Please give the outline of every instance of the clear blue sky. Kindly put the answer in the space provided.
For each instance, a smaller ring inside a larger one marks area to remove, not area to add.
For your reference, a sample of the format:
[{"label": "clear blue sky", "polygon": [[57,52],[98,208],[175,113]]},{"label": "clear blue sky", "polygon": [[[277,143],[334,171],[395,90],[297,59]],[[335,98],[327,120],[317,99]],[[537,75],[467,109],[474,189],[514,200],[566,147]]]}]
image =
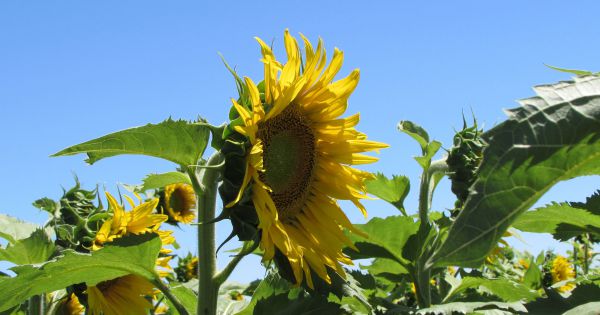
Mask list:
[{"label": "clear blue sky", "polygon": [[[479,121],[489,128],[505,119],[502,110],[516,106],[515,100],[533,95],[531,86],[568,79],[569,75],[549,70],[544,64],[600,71],[600,36],[599,3],[595,1],[458,1],[400,2],[328,1],[211,1],[1,1],[0,6],[0,137],[3,150],[0,156],[0,212],[41,223],[46,218],[30,204],[41,196],[60,197],[61,187],[71,187],[75,173],[86,187],[93,187],[97,182],[113,191],[118,183],[138,183],[147,173],[169,171],[175,166],[168,162],[141,156],[115,157],[88,167],[83,161],[83,156],[52,158],[47,157],[62,148],[118,130],[162,120],[168,117],[192,119],[200,115],[216,125],[226,120],[231,98],[237,96],[233,81],[216,54],[220,51],[239,73],[260,82],[262,70],[255,35],[275,44],[276,51],[281,52],[283,31],[287,27],[294,34],[301,32],[314,41],[321,35],[329,51],[337,46],[345,52],[344,75],[355,68],[361,68],[361,82],[350,100],[349,113],[361,112],[362,118],[359,128],[373,139],[389,143],[392,147],[380,153],[381,162],[365,169],[408,175],[417,188],[418,166],[411,158],[418,151],[415,143],[394,129],[399,120],[408,119],[423,125],[434,138],[449,146],[454,128],[461,128],[461,111],[475,112]],[[590,177],[556,187],[542,200],[582,200],[600,186],[598,177]],[[247,258],[232,279],[247,282],[263,275],[257,258]],[[557,246],[550,238],[526,236],[530,244],[517,246],[534,251]],[[437,210],[451,207],[453,201],[447,183],[443,183],[434,205]],[[386,216],[397,213],[382,202],[368,202],[370,216]],[[194,251],[194,233],[188,230],[176,233],[184,248]],[[346,211],[354,222],[364,222],[358,211],[349,206]],[[414,190],[406,203],[409,209],[416,209],[416,194]],[[229,232],[228,224],[219,224],[219,236],[222,240]],[[219,265],[226,263],[226,253],[220,253]]]}]

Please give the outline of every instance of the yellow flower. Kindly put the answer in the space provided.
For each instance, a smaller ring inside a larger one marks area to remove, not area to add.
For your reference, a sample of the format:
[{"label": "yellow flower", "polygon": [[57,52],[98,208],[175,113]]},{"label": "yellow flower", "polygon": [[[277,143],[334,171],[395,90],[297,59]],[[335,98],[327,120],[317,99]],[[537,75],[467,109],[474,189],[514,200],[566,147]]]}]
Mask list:
[{"label": "yellow flower", "polygon": [[173,221],[180,222],[187,224],[191,223],[195,217],[194,209],[196,205],[196,195],[191,185],[178,183],[166,186],[165,188],[164,207],[166,212]]},{"label": "yellow flower", "polygon": [[199,257],[194,257],[185,265],[186,277],[188,279],[197,278],[198,258]]},{"label": "yellow flower", "polygon": [[366,198],[365,180],[373,178],[372,174],[352,168],[347,165],[371,163],[378,159],[359,153],[389,147],[383,143],[366,140],[366,135],[354,129],[359,121],[358,113],[346,118],[339,118],[346,111],[348,99],[359,81],[359,71],[354,69],[348,77],[332,82],[342,65],[343,53],[336,48],[330,64],[326,67],[326,56],[322,41],[318,43],[316,50],[304,36],[306,62],[302,65],[300,50],[296,41],[286,29],[284,39],[288,62],[284,65],[277,61],[269,46],[257,38],[261,47],[264,66],[264,104],[257,86],[251,79],[245,78],[252,110],[232,101],[243,122],[243,126],[236,126],[235,130],[247,137],[252,146],[246,158],[246,171],[238,197],[228,207],[238,202],[247,186],[252,184],[252,200],[257,212],[264,260],[273,259],[276,249],[288,258],[297,284],[305,278],[308,285],[312,287],[311,270],[324,280],[330,282],[326,267],[334,268],[340,275],[345,276],[341,263],[352,264],[351,260],[341,252],[342,247],[354,245],[343,233],[343,227],[358,233],[337,204],[336,199],[350,200],[366,215],[366,210],[359,200]]},{"label": "yellow flower", "polygon": [[152,295],[154,291],[154,286],[144,278],[134,275],[128,275],[114,279],[101,282],[94,286],[88,286],[87,290],[88,298],[89,311],[91,315],[114,315],[127,314],[135,315],[140,314],[147,314],[147,312],[152,306],[150,301],[145,297]]},{"label": "yellow flower", "polygon": [[134,234],[142,234],[148,232],[156,232],[158,226],[169,218],[165,215],[161,214],[152,214],[158,203],[158,199],[154,199],[140,204],[136,206],[131,197],[125,196],[132,208],[130,212],[125,212],[124,208],[120,205],[110,193],[106,192],[108,203],[113,212],[113,217],[105,221],[97,233],[93,245],[92,250],[97,250],[101,248],[104,243],[112,241],[129,233]]},{"label": "yellow flower", "polygon": [[[566,258],[562,256],[557,255],[555,259],[553,260],[551,269],[552,281],[553,284],[559,282],[574,279],[575,275],[575,272],[572,266]],[[575,286],[574,282],[569,282],[564,285],[558,288],[558,291],[563,292],[567,292],[572,290]]]},{"label": "yellow flower", "polygon": [[72,292],[69,296],[60,302],[61,303],[57,310],[56,314],[71,315],[78,315],[83,314],[85,309],[84,307],[79,301],[78,297],[73,293]]},{"label": "yellow flower", "polygon": [[525,259],[522,258],[518,260],[518,262],[517,266],[522,268],[525,269],[529,269],[530,265],[529,261]]},{"label": "yellow flower", "polygon": [[[169,218],[165,215],[152,213],[158,203],[158,198],[135,205],[134,201],[127,196],[125,196],[133,210],[126,212],[110,193],[106,192],[109,207],[113,212],[113,217],[105,221],[97,233],[92,250],[99,250],[107,243],[129,234],[158,233],[163,246],[161,253],[171,252],[163,247],[175,241],[171,231],[165,231],[159,230],[161,224]],[[152,305],[147,298],[155,293],[153,284],[144,278],[136,275],[128,275],[101,282],[94,286],[87,286],[88,303],[89,311],[92,315],[99,314],[109,315],[116,314],[122,314],[126,310],[128,314],[146,314]],[[172,269],[169,265],[171,256],[157,258],[156,265],[159,276],[164,277],[168,275]]]}]

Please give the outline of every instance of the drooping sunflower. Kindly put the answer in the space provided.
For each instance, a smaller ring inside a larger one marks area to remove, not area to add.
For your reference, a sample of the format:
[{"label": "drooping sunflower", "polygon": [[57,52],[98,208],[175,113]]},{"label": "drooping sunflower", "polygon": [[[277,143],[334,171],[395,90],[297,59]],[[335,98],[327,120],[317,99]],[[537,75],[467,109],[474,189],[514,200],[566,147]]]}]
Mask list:
[{"label": "drooping sunflower", "polygon": [[143,278],[135,275],[127,275],[110,280],[101,282],[94,286],[88,286],[87,290],[89,311],[93,315],[118,315],[126,313],[129,314],[146,314],[148,310],[152,308],[152,303],[145,297],[153,295],[154,287],[150,282]]},{"label": "drooping sunflower", "polygon": [[196,215],[194,209],[196,206],[196,195],[191,185],[181,183],[168,185],[166,186],[164,192],[164,199],[163,206],[167,215],[169,216],[169,223],[174,222],[180,222],[186,224],[192,223]]},{"label": "drooping sunflower", "polygon": [[[552,280],[552,284],[557,283],[563,281],[570,280],[575,278],[575,272],[573,267],[566,258],[560,255],[557,255],[552,262],[551,272]],[[562,286],[558,288],[558,291],[563,292],[567,292],[572,290],[575,288],[575,284],[572,282],[568,282]]]},{"label": "drooping sunflower", "polygon": [[[155,199],[135,205],[134,201],[129,197],[125,196],[133,210],[127,212],[108,191],[106,195],[110,208],[113,212],[113,217],[105,221],[97,233],[93,245],[92,250],[100,249],[104,243],[112,241],[129,233],[134,234],[142,234],[148,232],[156,232],[161,223],[165,222],[169,218],[165,215],[161,214],[152,214],[158,203],[158,199]],[[167,239],[170,233],[159,233],[164,245],[170,244]]]},{"label": "drooping sunflower", "polygon": [[366,140],[366,135],[354,129],[359,121],[359,113],[345,118],[339,118],[346,111],[348,99],[359,82],[359,70],[354,70],[347,77],[334,82],[334,78],[342,66],[343,54],[339,49],[335,49],[331,62],[326,66],[326,52],[320,39],[316,49],[303,35],[306,59],[304,65],[296,39],[286,29],[284,38],[287,60],[286,65],[277,61],[270,47],[256,37],[261,47],[264,66],[264,95],[262,99],[257,85],[249,78],[244,78],[250,101],[248,108],[232,99],[233,104],[243,121],[243,125],[236,126],[235,130],[246,137],[252,146],[246,157],[246,169],[241,188],[236,199],[227,206],[232,206],[240,200],[246,187],[252,187],[251,198],[258,216],[261,233],[260,247],[264,252],[263,260],[272,260],[278,251],[287,258],[297,284],[305,278],[309,287],[313,287],[311,270],[327,282],[331,281],[326,268],[331,268],[344,277],[344,271],[340,263],[352,264],[351,260],[342,253],[342,247],[354,245],[343,233],[343,228],[359,233],[352,225],[335,199],[349,200],[366,215],[366,210],[359,200],[366,198],[365,181],[374,177],[369,173],[348,166],[376,162],[377,158],[359,153],[386,148],[387,144]]},{"label": "drooping sunflower", "polygon": [[[156,233],[160,237],[162,244],[161,253],[166,253],[170,251],[164,247],[175,242],[172,231],[159,230],[161,224],[167,220],[167,215],[152,213],[158,204],[157,198],[136,205],[130,197],[125,196],[133,210],[127,212],[110,193],[106,192],[108,202],[113,214],[112,218],[106,220],[97,232],[92,250],[100,250],[105,244],[113,241],[118,238],[131,234]],[[146,314],[148,309],[152,308],[152,303],[149,302],[148,297],[154,294],[154,285],[144,278],[136,275],[128,275],[101,282],[93,286],[88,286],[86,290],[88,301],[88,307],[91,314],[102,314],[106,315],[127,313],[128,314]],[[168,264],[172,256],[163,256],[156,259],[156,268],[159,276],[164,277],[171,273],[172,269]]]}]

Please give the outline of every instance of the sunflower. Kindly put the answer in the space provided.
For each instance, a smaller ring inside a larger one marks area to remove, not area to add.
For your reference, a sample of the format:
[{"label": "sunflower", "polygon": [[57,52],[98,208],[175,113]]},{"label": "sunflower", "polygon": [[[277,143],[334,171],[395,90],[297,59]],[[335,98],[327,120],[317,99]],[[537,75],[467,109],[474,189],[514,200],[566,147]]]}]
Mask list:
[{"label": "sunflower", "polygon": [[62,300],[61,301],[56,312],[57,314],[72,315],[78,315],[83,314],[85,309],[83,305],[79,301],[78,296],[72,293]]},{"label": "sunflower", "polygon": [[198,257],[193,257],[185,266],[185,274],[188,279],[197,278],[198,261]]},{"label": "sunflower", "polygon": [[327,282],[331,282],[326,268],[330,268],[345,276],[341,263],[352,264],[351,260],[341,252],[344,246],[354,247],[351,241],[344,235],[343,227],[360,234],[352,225],[339,206],[336,199],[349,200],[366,215],[366,210],[359,200],[366,198],[365,180],[374,178],[372,174],[352,168],[348,165],[373,163],[378,159],[359,153],[389,147],[383,143],[366,140],[366,135],[354,129],[359,121],[359,114],[340,119],[347,107],[347,101],[359,81],[359,70],[354,70],[345,78],[332,82],[342,65],[343,53],[336,48],[331,61],[326,67],[326,54],[320,39],[316,51],[310,42],[303,36],[306,59],[304,65],[297,42],[286,29],[284,39],[288,62],[284,65],[277,61],[271,49],[261,39],[256,38],[261,47],[264,66],[264,98],[262,99],[257,86],[250,78],[244,78],[250,105],[246,107],[233,100],[233,104],[244,124],[235,126],[235,130],[246,137],[252,146],[246,157],[246,169],[241,188],[235,200],[226,206],[231,207],[241,199],[245,188],[252,187],[251,198],[258,216],[261,233],[260,247],[264,252],[263,260],[272,260],[278,251],[287,257],[297,284],[305,278],[309,287],[313,287],[311,270]]},{"label": "sunflower", "polygon": [[136,206],[131,197],[125,196],[132,208],[128,213],[124,209],[108,191],[106,194],[110,209],[113,211],[113,217],[105,221],[97,233],[91,250],[97,250],[102,248],[103,244],[114,240],[127,234],[142,234],[148,232],[156,232],[160,237],[164,245],[172,244],[174,240],[170,239],[171,231],[165,231],[159,232],[158,227],[169,218],[165,215],[161,214],[152,214],[158,203],[158,199],[153,199],[149,201],[141,203]]},{"label": "sunflower", "polygon": [[169,217],[169,221],[180,222],[187,224],[191,223],[195,217],[194,209],[196,205],[196,195],[191,185],[181,183],[168,185],[166,186],[164,192],[164,201],[163,206]]},{"label": "sunflower", "polygon": [[[552,262],[551,272],[552,280],[552,284],[557,283],[563,281],[574,279],[575,275],[575,272],[572,266],[566,258],[562,256],[558,255]],[[562,286],[558,288],[558,291],[563,292],[568,292],[575,288],[575,284],[571,282],[568,282]]]},{"label": "sunflower", "polygon": [[87,290],[89,311],[91,315],[122,315],[124,310],[127,310],[127,314],[145,314],[152,306],[151,302],[146,298],[154,293],[154,286],[148,281],[140,276],[132,275],[128,275],[110,280],[101,282],[93,286],[88,286]]},{"label": "sunflower", "polygon": [[[171,251],[164,246],[174,243],[175,239],[172,235],[172,231],[159,230],[161,224],[169,218],[165,215],[152,213],[158,203],[157,198],[136,205],[130,197],[125,196],[133,210],[127,212],[110,193],[106,192],[109,206],[113,213],[113,217],[105,221],[96,234],[92,250],[99,250],[107,243],[111,242],[115,239],[131,234],[155,233],[160,237],[162,244],[161,253],[167,253]],[[128,314],[146,314],[152,305],[147,298],[155,293],[153,284],[144,278],[136,275],[128,275],[101,282],[93,286],[88,286],[86,290],[88,298],[88,307],[91,314],[102,314],[106,315],[117,314],[122,314],[123,310],[127,310]],[[173,270],[169,265],[172,256],[163,256],[156,259],[157,274],[161,277],[165,277]]]}]

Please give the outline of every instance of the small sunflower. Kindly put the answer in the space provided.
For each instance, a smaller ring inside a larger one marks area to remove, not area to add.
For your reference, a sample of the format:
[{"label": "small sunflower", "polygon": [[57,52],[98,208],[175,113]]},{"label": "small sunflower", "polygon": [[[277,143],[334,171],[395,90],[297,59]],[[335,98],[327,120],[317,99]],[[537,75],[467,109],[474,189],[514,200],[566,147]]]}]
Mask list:
[{"label": "small sunflower", "polygon": [[[174,243],[175,239],[172,235],[172,231],[159,230],[161,224],[168,219],[166,215],[152,213],[158,203],[158,199],[153,199],[136,205],[130,197],[125,196],[133,210],[125,211],[124,207],[120,205],[110,193],[106,192],[109,206],[113,213],[113,217],[105,221],[96,234],[92,250],[100,250],[105,244],[113,241],[118,238],[131,234],[155,233],[160,237],[162,244],[161,253],[167,253],[171,251],[164,246]],[[89,311],[92,315],[99,314],[109,315],[116,314],[123,314],[124,309],[129,314],[146,314],[148,309],[152,308],[152,303],[146,298],[154,294],[154,285],[144,278],[136,275],[128,275],[101,282],[93,286],[88,286],[86,290],[88,298],[88,305]],[[171,273],[172,269],[169,265],[172,256],[162,256],[156,259],[156,266],[159,276],[164,277]]]},{"label": "small sunflower", "polygon": [[[110,193],[106,192],[108,203],[113,212],[113,217],[105,221],[97,233],[93,245],[92,250],[97,250],[101,248],[104,243],[112,241],[129,233],[134,234],[142,234],[148,232],[156,232],[158,226],[169,218],[166,215],[160,214],[152,214],[158,203],[158,199],[153,199],[149,201],[141,203],[136,206],[131,197],[125,196],[132,208],[130,212],[125,212],[124,208],[120,205]],[[159,234],[162,240],[164,238]]]},{"label": "small sunflower", "polygon": [[[569,280],[574,279],[575,273],[573,267],[565,257],[558,255],[552,262],[551,272],[552,280],[552,284],[556,283]],[[574,282],[569,282],[564,285],[558,288],[558,291],[563,292],[567,292],[572,290],[575,286]]]},{"label": "small sunflower", "polygon": [[189,279],[197,278],[198,261],[198,257],[194,257],[186,264],[185,269],[186,273],[186,277]]},{"label": "small sunflower", "polygon": [[344,234],[343,227],[360,234],[352,225],[335,199],[349,200],[366,215],[366,210],[359,200],[367,198],[365,181],[374,177],[370,173],[352,168],[348,165],[372,163],[378,159],[359,153],[388,147],[387,144],[366,140],[366,135],[354,129],[360,120],[358,114],[343,118],[339,118],[346,111],[348,99],[359,82],[359,71],[354,69],[348,77],[332,82],[342,65],[343,53],[336,48],[331,61],[326,67],[326,54],[321,39],[316,49],[303,35],[306,59],[304,63],[296,40],[286,29],[284,39],[288,62],[284,65],[277,61],[270,47],[257,37],[261,47],[264,66],[264,95],[262,99],[257,85],[249,78],[244,79],[249,95],[249,106],[245,107],[232,99],[233,104],[243,121],[243,126],[235,126],[235,130],[246,137],[252,146],[246,158],[246,169],[241,188],[236,199],[227,206],[232,206],[240,200],[246,187],[252,187],[252,200],[258,216],[261,233],[260,247],[264,252],[263,260],[272,260],[277,251],[287,257],[297,284],[305,278],[309,287],[313,287],[311,270],[330,284],[327,268],[335,269],[341,276],[345,275],[340,263],[352,264],[351,260],[342,253],[342,247],[354,245]]},{"label": "small sunflower", "polygon": [[89,311],[91,315],[121,315],[126,310],[128,314],[146,314],[148,310],[152,308],[152,303],[146,298],[154,293],[154,287],[150,282],[143,278],[135,275],[128,275],[110,280],[101,282],[93,286],[88,286],[87,290]]},{"label": "small sunflower", "polygon": [[72,293],[62,300],[61,301],[56,313],[66,315],[78,315],[83,314],[85,309],[83,305],[79,301],[78,296]]},{"label": "small sunflower", "polygon": [[169,222],[173,221],[188,224],[192,222],[196,216],[194,209],[196,206],[196,195],[191,185],[180,183],[176,184],[172,184],[165,187],[164,194],[164,199],[163,206],[169,217]]}]

